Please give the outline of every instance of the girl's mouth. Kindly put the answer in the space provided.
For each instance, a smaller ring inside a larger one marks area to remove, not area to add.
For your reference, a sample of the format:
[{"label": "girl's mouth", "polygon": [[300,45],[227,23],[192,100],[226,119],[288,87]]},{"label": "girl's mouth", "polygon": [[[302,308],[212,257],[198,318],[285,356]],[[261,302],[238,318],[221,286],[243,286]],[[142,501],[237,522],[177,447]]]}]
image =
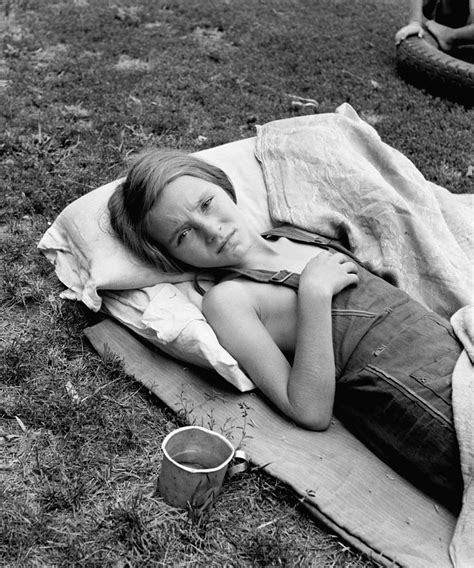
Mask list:
[{"label": "girl's mouth", "polygon": [[222,243],[219,247],[217,251],[217,254],[220,254],[226,246],[235,233],[237,231],[233,230],[225,237]]}]

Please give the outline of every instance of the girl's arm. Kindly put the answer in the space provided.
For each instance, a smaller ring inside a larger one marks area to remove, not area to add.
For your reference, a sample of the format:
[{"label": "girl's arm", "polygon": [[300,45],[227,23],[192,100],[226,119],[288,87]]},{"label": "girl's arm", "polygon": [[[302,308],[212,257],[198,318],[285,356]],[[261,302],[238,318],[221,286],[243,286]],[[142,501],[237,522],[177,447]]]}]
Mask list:
[{"label": "girl's arm", "polygon": [[293,412],[303,420],[308,428],[316,430],[324,430],[329,426],[333,410],[335,390],[335,369],[331,312],[332,294],[314,288],[310,293],[304,294],[302,290],[299,294],[297,312],[298,316],[297,341],[293,365],[287,382],[287,393]]},{"label": "girl's arm", "polygon": [[417,23],[420,24],[423,22],[423,0],[411,0],[410,2],[409,15],[408,20],[409,24]]},{"label": "girl's arm", "polygon": [[[222,345],[234,356],[250,377],[268,398],[288,416],[301,425],[311,430],[324,430],[329,426],[333,408],[335,388],[335,369],[332,336],[331,303],[333,295],[348,285],[357,283],[356,266],[340,254],[321,253],[318,257],[310,261],[301,275],[297,304],[297,332],[295,354],[292,367],[267,330],[259,313],[260,309],[249,284],[232,281],[221,284],[208,292],[204,298],[203,307],[204,314],[215,331]],[[278,302],[280,297],[288,299],[288,291],[274,285],[268,285],[268,292],[275,296],[273,301]]]},{"label": "girl's arm", "polygon": [[408,24],[400,29],[396,34],[395,39],[397,45],[406,38],[412,35],[418,35],[418,37],[423,37],[423,30],[422,26],[423,18],[423,0],[411,0],[409,9]]}]

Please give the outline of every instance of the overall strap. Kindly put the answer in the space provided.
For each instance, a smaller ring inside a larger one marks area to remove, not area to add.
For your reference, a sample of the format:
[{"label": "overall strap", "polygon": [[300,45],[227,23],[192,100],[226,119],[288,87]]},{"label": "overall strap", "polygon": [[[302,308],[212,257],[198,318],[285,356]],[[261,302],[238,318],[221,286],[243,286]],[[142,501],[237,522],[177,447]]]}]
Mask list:
[{"label": "overall strap", "polygon": [[277,272],[267,270],[251,269],[244,269],[232,268],[227,271],[225,275],[220,281],[221,282],[234,279],[242,276],[257,282],[266,283],[271,283],[280,284],[298,290],[300,274],[285,270],[281,270]]}]

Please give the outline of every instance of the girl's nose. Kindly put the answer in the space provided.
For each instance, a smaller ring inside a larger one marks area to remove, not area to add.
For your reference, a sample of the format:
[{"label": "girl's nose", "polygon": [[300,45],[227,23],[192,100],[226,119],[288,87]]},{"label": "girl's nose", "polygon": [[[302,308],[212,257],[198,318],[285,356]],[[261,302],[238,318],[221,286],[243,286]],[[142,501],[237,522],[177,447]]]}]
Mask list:
[{"label": "girl's nose", "polygon": [[203,227],[204,232],[207,242],[212,242],[222,234],[222,226],[220,223],[216,222],[213,223],[209,222]]}]

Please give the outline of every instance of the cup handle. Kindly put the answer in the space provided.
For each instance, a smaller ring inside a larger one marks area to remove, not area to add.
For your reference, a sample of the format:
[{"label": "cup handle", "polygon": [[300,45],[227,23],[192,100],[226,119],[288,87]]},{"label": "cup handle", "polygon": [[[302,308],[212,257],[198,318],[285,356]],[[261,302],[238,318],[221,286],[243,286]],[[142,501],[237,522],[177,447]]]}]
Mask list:
[{"label": "cup handle", "polygon": [[229,467],[228,472],[229,476],[231,477],[238,473],[242,473],[248,470],[250,464],[249,459],[245,451],[241,449],[237,449],[234,454],[232,463],[234,464]]}]

